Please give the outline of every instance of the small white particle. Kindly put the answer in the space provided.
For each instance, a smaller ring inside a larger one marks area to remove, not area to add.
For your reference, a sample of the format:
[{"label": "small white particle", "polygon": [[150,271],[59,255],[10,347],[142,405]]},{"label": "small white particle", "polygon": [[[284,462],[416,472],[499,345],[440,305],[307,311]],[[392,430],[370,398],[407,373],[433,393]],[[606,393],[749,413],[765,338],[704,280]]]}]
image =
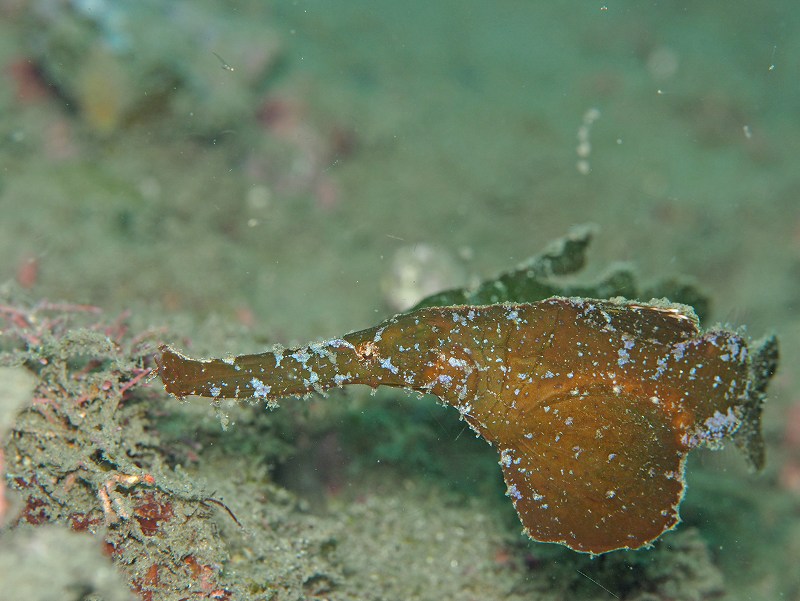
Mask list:
[{"label": "small white particle", "polygon": [[307,348],[302,348],[297,351],[290,356],[300,363],[305,364],[311,356]]},{"label": "small white particle", "polygon": [[265,384],[260,380],[256,378],[252,378],[250,383],[254,391],[253,396],[257,398],[266,398],[271,390],[271,386]]},{"label": "small white particle", "polygon": [[467,364],[465,360],[454,358],[456,357],[451,357],[448,359],[448,363],[452,366],[458,368],[465,367]]},{"label": "small white particle", "polygon": [[507,494],[508,496],[514,499],[518,500],[522,498],[522,494],[517,489],[516,485],[512,484],[508,487]]},{"label": "small white particle", "polygon": [[392,364],[391,359],[387,357],[387,358],[383,359],[380,364],[384,369],[388,369],[391,373],[396,374],[398,373],[398,368]]}]

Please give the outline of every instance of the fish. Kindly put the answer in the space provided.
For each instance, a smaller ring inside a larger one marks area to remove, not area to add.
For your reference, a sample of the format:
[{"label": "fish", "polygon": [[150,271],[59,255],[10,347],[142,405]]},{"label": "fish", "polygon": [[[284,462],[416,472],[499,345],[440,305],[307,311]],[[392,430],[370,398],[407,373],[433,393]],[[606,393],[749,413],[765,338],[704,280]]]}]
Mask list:
[{"label": "fish", "polygon": [[295,348],[275,347],[268,352],[217,359],[192,359],[164,344],[156,361],[166,391],[178,399],[194,395],[216,399],[260,399],[273,408],[285,397],[299,397],[349,385],[386,386],[434,396],[457,411],[475,433],[496,449],[506,488],[527,536],[536,541],[555,543],[592,555],[647,546],[680,523],[679,507],[685,491],[685,470],[688,453],[699,447],[719,448],[732,439],[755,469],[762,467],[764,458],[760,422],[767,386],[778,365],[778,346],[774,336],[754,347],[741,335],[721,327],[702,332],[693,308],[664,300],[638,301],[554,297],[534,302],[425,307],[390,318],[370,328]]}]

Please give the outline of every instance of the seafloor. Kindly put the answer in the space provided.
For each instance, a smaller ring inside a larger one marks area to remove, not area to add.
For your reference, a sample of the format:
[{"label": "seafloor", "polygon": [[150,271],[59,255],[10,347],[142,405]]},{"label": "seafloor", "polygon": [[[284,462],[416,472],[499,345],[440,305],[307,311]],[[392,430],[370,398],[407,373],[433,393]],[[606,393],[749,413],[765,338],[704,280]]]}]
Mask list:
[{"label": "seafloor", "polygon": [[[796,367],[800,358],[800,14],[789,1],[737,2],[306,1],[0,0],[0,437],[0,472],[0,596],[6,599],[442,600],[447,599],[800,600],[800,400]],[[752,475],[734,449],[693,454],[680,526],[649,549],[592,557],[526,540],[504,491],[493,450],[464,431],[456,412],[399,392],[355,389],[283,404],[280,409],[170,399],[149,372],[158,343],[169,342],[196,356],[218,356],[319,339],[370,326],[438,289],[471,283],[511,267],[582,222],[598,226],[585,279],[597,278],[612,262],[629,262],[644,281],[686,274],[713,299],[711,319],[758,338],[776,332],[782,343],[782,362],[765,411],[766,469]]]}]

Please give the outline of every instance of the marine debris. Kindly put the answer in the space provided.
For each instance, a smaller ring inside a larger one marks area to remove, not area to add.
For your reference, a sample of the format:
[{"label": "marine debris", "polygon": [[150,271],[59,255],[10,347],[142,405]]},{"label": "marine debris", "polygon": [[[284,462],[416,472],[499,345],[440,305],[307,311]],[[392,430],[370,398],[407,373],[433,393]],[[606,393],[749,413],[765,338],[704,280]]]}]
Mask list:
[{"label": "marine debris", "polygon": [[685,489],[684,470],[687,453],[700,446],[719,448],[725,439],[733,438],[755,468],[764,464],[759,419],[767,385],[777,365],[777,341],[772,337],[754,348],[740,335],[721,327],[703,332],[693,308],[659,299],[648,302],[555,296],[542,300],[426,307],[395,316],[371,328],[302,347],[223,359],[194,360],[164,345],[157,363],[167,392],[179,398],[196,395],[213,398],[262,399],[274,407],[282,397],[301,396],[351,384],[394,387],[434,395],[455,408],[474,431],[497,449],[508,492],[526,532],[533,540],[558,543],[591,554],[646,546],[679,523],[679,506]]}]

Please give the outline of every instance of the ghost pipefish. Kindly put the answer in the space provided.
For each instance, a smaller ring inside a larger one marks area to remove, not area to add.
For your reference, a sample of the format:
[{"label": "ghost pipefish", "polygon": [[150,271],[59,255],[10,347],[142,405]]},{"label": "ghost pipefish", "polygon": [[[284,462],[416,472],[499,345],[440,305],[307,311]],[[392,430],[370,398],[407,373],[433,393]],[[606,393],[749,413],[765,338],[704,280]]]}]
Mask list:
[{"label": "ghost pipefish", "polygon": [[725,438],[733,437],[757,467],[764,461],[759,419],[766,387],[778,360],[774,337],[751,354],[743,337],[723,329],[702,333],[690,307],[663,302],[641,303],[556,297],[534,303],[431,307],[393,317],[374,327],[308,346],[224,359],[192,360],[164,345],[157,363],[167,392],[179,398],[194,394],[214,398],[259,398],[274,406],[279,398],[354,384],[395,387],[434,395],[457,410],[471,428],[498,450],[507,490],[528,536],[536,541],[560,543],[577,551],[596,554],[618,549],[634,549],[647,545],[679,523],[678,508],[684,492],[684,467],[688,452],[699,446],[719,447]]}]

